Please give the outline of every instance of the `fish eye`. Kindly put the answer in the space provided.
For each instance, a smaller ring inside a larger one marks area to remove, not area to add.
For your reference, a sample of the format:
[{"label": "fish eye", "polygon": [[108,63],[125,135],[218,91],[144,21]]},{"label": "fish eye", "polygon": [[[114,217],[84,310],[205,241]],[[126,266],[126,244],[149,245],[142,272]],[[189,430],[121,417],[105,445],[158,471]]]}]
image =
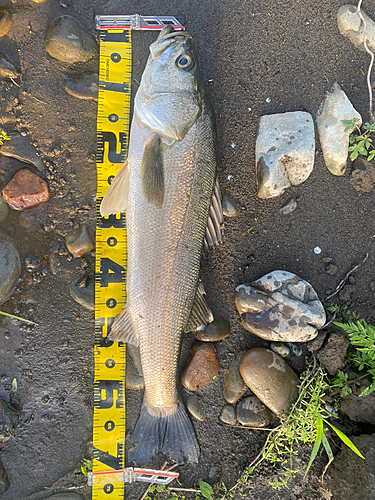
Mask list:
[{"label": "fish eye", "polygon": [[176,61],[176,63],[177,67],[185,71],[187,71],[191,70],[194,66],[194,61],[189,55],[185,54],[182,54]]}]

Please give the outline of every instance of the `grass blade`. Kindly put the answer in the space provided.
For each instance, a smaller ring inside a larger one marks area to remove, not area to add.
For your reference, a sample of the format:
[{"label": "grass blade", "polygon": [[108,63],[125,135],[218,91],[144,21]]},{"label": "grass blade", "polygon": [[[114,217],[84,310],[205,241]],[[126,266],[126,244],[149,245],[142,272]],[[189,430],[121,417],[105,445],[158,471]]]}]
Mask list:
[{"label": "grass blade", "polygon": [[318,453],[319,449],[321,445],[323,432],[323,421],[321,417],[317,417],[316,422],[317,433],[316,438],[311,455],[308,465],[305,472],[304,476],[305,478],[312,464]]},{"label": "grass blade", "polygon": [[324,432],[323,431],[322,438],[322,443],[326,451],[329,460],[323,471],[322,476],[322,480],[323,480],[325,472],[326,472],[329,466],[332,462],[334,459],[333,453],[331,448],[326,437]]},{"label": "grass blade", "polygon": [[6,313],[2,311],[0,311],[0,315],[3,315],[10,318],[20,320],[20,321],[35,325],[37,325],[37,323],[33,322],[33,321],[22,318],[12,314]]},{"label": "grass blade", "polygon": [[360,458],[365,459],[361,453],[354,444],[345,434],[330,423],[328,421],[324,420],[324,422],[332,428],[338,436],[343,442],[345,444],[360,457]]}]

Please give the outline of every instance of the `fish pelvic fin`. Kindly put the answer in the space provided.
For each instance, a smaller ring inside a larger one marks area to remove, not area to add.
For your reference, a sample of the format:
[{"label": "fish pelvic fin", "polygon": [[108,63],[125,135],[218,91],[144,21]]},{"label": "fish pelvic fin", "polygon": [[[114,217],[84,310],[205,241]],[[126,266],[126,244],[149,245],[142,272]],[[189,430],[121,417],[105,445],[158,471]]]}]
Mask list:
[{"label": "fish pelvic fin", "polygon": [[222,210],[220,189],[219,182],[217,176],[215,183],[210,210],[210,212],[207,224],[205,237],[204,244],[204,250],[206,253],[209,248],[217,245],[222,244],[222,237],[223,215]]},{"label": "fish pelvic fin", "polygon": [[120,314],[116,316],[108,336],[110,340],[119,341],[137,346],[139,345],[139,341],[138,336],[134,327],[132,319],[125,304],[124,310]]},{"label": "fish pelvic fin", "polygon": [[141,466],[147,463],[160,452],[164,454],[169,460],[175,463],[198,463],[199,455],[199,448],[193,426],[182,403],[178,403],[171,413],[170,408],[155,408],[143,403],[140,415],[135,427],[133,434],[134,441],[138,443],[137,447],[129,456],[129,461],[134,462],[136,465]]},{"label": "fish pelvic fin", "polygon": [[202,330],[207,324],[211,323],[214,319],[212,312],[208,306],[204,297],[206,293],[202,282],[199,282],[197,288],[192,308],[188,322],[184,330],[185,332]]},{"label": "fish pelvic fin", "polygon": [[102,216],[105,216],[118,213],[126,210],[129,188],[129,179],[130,175],[128,161],[125,162],[113,180],[102,201],[100,207],[100,212]]},{"label": "fish pelvic fin", "polygon": [[160,144],[160,137],[155,134],[149,138],[146,144],[143,156],[141,162],[141,184],[144,197],[148,203],[153,205],[160,209],[162,207],[164,199],[164,175]]}]

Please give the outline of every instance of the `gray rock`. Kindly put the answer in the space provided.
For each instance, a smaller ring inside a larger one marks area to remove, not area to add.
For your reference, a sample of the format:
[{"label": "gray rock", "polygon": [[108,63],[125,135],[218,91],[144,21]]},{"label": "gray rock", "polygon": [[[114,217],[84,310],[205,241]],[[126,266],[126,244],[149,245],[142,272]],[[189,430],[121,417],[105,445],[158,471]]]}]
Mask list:
[{"label": "gray rock", "polygon": [[186,398],[186,406],[191,415],[195,418],[200,421],[204,421],[204,413],[201,406],[199,397],[197,395],[193,394],[189,394]]},{"label": "gray rock", "polygon": [[0,400],[0,444],[2,444],[12,437],[13,437],[14,433],[18,424],[18,417],[17,412],[13,410],[8,406],[4,400]]},{"label": "gray rock", "polygon": [[9,212],[9,208],[7,204],[4,200],[2,193],[0,191],[0,222],[1,222],[7,218]]},{"label": "gray rock", "polygon": [[273,419],[273,415],[271,411],[260,401],[258,397],[253,395],[247,397],[242,400],[237,404],[236,411],[237,419],[239,423],[245,426],[256,427],[264,427],[270,424]]},{"label": "gray rock", "polygon": [[66,246],[70,253],[76,257],[80,257],[89,253],[95,246],[94,242],[86,225],[84,224],[77,229],[72,232],[66,236]]},{"label": "gray rock", "polygon": [[238,203],[236,199],[230,196],[226,195],[225,195],[222,200],[222,205],[223,215],[229,217],[233,217],[237,215],[238,211]]},{"label": "gray rock", "polygon": [[46,500],[84,500],[84,497],[78,493],[72,492],[67,492],[65,493],[61,493],[55,494],[46,498]]},{"label": "gray rock", "polygon": [[79,80],[68,80],[66,83],[65,88],[68,93],[73,96],[80,99],[98,101],[99,79],[99,74],[91,74],[85,76]]},{"label": "gray rock", "polygon": [[6,471],[1,461],[0,462],[0,495],[7,491],[8,490],[10,486],[10,482]]},{"label": "gray rock", "polygon": [[0,11],[0,38],[6,35],[10,29],[12,24],[12,16],[10,11],[5,9]]},{"label": "gray rock", "polygon": [[294,199],[292,199],[287,203],[280,209],[280,213],[283,215],[287,215],[293,212],[297,207],[297,201]]},{"label": "gray rock", "polygon": [[222,340],[230,335],[230,326],[228,322],[224,319],[218,316],[214,316],[214,320],[212,322],[205,326],[203,330],[190,332],[200,341],[205,342],[213,342]]},{"label": "gray rock", "polygon": [[247,391],[247,387],[243,380],[241,375],[239,371],[239,363],[241,358],[244,353],[239,353],[236,357],[234,361],[232,361],[226,374],[224,380],[224,397],[228,403],[233,404],[237,402],[243,395]]},{"label": "gray rock", "polygon": [[[342,5],[337,14],[337,21],[339,30],[341,34],[349,38],[354,45],[361,50],[365,50],[364,43],[364,39],[363,24],[357,12],[356,5]],[[366,38],[369,49],[375,52],[375,23],[361,8],[361,12],[366,22]]]},{"label": "gray rock", "polygon": [[310,284],[292,273],[286,271],[276,270],[249,284],[243,284],[238,286],[235,291],[235,303],[245,329],[256,335],[269,341],[300,342],[305,342],[315,337],[319,328],[325,324],[326,318],[324,309],[315,291]]},{"label": "gray rock", "polygon": [[289,186],[300,184],[306,180],[312,171],[314,163],[315,141],[313,119],[309,113],[299,111],[262,116],[260,120],[259,130],[256,142],[256,162],[258,193],[259,198],[271,198],[281,195]]},{"label": "gray rock", "polygon": [[45,167],[43,162],[39,156],[37,156],[35,148],[30,142],[28,138],[24,137],[17,133],[10,133],[11,140],[5,141],[4,145],[0,149],[0,155],[14,158],[19,161],[25,163],[30,164],[36,168],[40,173],[45,173]]},{"label": "gray rock", "polygon": [[0,51],[0,77],[3,78],[9,77],[16,78],[21,75],[21,71],[20,70],[8,55]]},{"label": "gray rock", "polygon": [[70,293],[73,299],[81,305],[85,307],[90,310],[95,310],[95,286],[94,279],[90,276],[86,277],[79,277],[73,280],[70,285]]},{"label": "gray rock", "polygon": [[90,33],[74,18],[70,16],[62,16],[55,19],[46,30],[44,40],[44,44],[47,51],[52,57],[61,61],[70,63],[79,62],[84,62],[92,58],[97,53],[97,43]]},{"label": "gray rock", "polygon": [[17,249],[10,239],[10,238],[4,231],[0,231],[0,303],[6,300],[6,299],[12,290],[20,273],[20,268],[21,264],[19,254]]},{"label": "gray rock", "polygon": [[220,415],[220,419],[223,423],[231,425],[235,425],[237,423],[236,416],[236,412],[234,407],[229,405],[225,405],[222,410]]},{"label": "gray rock", "polygon": [[290,351],[289,347],[282,343],[276,342],[278,343],[272,342],[270,345],[271,350],[283,358],[288,359],[288,358],[290,355]]},{"label": "gray rock", "polygon": [[350,128],[349,130],[345,131],[346,126],[342,122],[342,120],[350,120],[354,118],[358,118],[357,126],[362,125],[362,119],[359,113],[355,109],[344,92],[336,81],[330,92],[322,103],[318,111],[316,119],[318,131],[324,159],[326,166],[332,174],[339,176],[345,173],[347,159],[348,155],[349,137],[355,127]]}]

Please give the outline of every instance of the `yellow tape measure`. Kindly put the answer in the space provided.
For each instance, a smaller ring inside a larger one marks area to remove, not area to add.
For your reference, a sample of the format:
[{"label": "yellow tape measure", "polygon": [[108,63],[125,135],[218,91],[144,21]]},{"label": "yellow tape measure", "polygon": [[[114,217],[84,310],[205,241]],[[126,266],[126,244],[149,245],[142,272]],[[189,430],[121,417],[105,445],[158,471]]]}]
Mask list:
[{"label": "yellow tape measure", "polygon": [[113,472],[125,468],[125,378],[126,356],[125,346],[106,339],[115,316],[121,312],[126,300],[127,239],[125,213],[118,214],[107,217],[100,217],[100,204],[112,180],[126,159],[128,145],[131,86],[131,29],[100,30],[100,38],[99,93],[97,119],[97,207],[96,252],[95,307],[95,349],[93,444],[94,448],[93,465],[92,498],[96,500],[122,500],[124,496],[124,483],[120,474]]}]

